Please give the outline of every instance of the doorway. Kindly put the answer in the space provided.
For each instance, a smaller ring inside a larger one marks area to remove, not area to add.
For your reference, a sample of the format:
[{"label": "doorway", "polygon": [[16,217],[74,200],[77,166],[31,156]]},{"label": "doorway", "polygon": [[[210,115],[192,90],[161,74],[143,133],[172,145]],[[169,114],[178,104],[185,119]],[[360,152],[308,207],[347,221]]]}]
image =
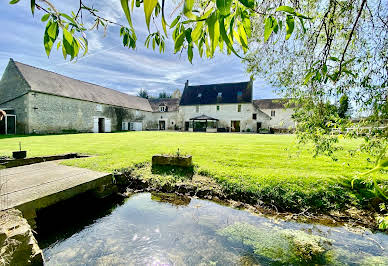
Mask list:
[{"label": "doorway", "polygon": [[231,132],[240,132],[240,121],[231,121]]},{"label": "doorway", "polygon": [[166,128],[165,129],[166,125],[166,122],[164,120],[160,120],[162,121],[159,121],[159,130],[165,130]]},{"label": "doorway", "polygon": [[257,122],[257,133],[259,133],[259,132],[262,127],[262,123],[261,122]]},{"label": "doorway", "polygon": [[189,129],[190,122],[185,122],[185,131],[188,131]]},{"label": "doorway", "polygon": [[7,114],[0,122],[0,134],[16,134],[16,115],[11,114]]},{"label": "doorway", "polygon": [[104,133],[105,131],[105,119],[103,118],[98,118],[98,133]]}]

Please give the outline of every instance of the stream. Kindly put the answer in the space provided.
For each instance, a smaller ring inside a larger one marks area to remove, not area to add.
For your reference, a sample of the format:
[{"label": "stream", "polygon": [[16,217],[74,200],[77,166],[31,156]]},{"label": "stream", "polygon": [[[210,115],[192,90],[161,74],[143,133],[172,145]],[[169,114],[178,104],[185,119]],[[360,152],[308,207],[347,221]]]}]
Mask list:
[{"label": "stream", "polygon": [[338,265],[388,265],[388,235],[355,228],[339,227],[329,227],[324,225],[301,223],[279,220],[253,214],[243,210],[239,210],[210,201],[176,196],[175,194],[161,194],[139,193],[126,198],[111,197],[103,200],[95,200],[75,199],[71,202],[45,210],[38,214],[37,224],[38,228],[36,235],[40,246],[43,250],[47,265],[301,265],[305,264]]}]

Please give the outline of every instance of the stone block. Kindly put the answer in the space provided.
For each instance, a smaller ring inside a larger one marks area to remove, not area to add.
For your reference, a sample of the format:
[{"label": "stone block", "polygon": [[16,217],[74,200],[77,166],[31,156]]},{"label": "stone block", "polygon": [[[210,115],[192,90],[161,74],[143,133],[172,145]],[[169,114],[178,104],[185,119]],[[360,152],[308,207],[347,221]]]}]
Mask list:
[{"label": "stone block", "polygon": [[0,248],[0,263],[8,265],[43,265],[44,261],[43,258],[43,254],[38,245],[31,228],[26,219],[22,218],[22,213],[18,210],[14,209],[10,209],[5,211],[0,212],[0,232],[2,245]]},{"label": "stone block", "polygon": [[192,167],[192,156],[190,155],[186,156],[168,155],[154,155],[152,158],[152,166],[159,165],[177,166],[182,167]]}]

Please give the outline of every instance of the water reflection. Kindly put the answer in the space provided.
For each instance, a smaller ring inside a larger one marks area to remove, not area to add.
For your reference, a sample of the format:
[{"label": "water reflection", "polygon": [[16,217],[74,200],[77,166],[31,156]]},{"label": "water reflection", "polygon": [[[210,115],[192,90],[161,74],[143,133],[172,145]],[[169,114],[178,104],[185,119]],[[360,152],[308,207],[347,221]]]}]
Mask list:
[{"label": "water reflection", "polygon": [[[357,233],[348,231],[342,227],[331,227],[273,220],[216,204],[212,202],[197,199],[181,198],[171,195],[142,193],[136,194],[120,203],[107,208],[81,227],[66,234],[62,233],[54,237],[43,233],[38,241],[47,243],[44,252],[48,265],[196,265],[264,265],[295,264],[295,259],[301,264],[307,260],[298,260],[304,256],[305,249],[309,249],[306,253],[319,254],[314,263],[321,264],[352,264],[350,265],[385,263],[388,255],[386,250],[380,247],[388,247],[388,235],[367,232]],[[289,256],[292,260],[288,261]]]}]

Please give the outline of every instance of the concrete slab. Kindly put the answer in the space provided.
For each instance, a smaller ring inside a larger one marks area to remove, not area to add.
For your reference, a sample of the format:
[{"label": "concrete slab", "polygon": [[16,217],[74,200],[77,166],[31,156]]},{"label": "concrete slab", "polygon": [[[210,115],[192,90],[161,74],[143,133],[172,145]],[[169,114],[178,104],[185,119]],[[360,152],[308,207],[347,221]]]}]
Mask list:
[{"label": "concrete slab", "polygon": [[45,162],[0,170],[0,210],[15,208],[19,209],[23,212],[35,212],[35,210],[49,206],[63,200],[73,197],[78,194],[104,186],[111,184],[113,181],[111,173],[98,172],[87,169],[60,165],[58,161]]}]

